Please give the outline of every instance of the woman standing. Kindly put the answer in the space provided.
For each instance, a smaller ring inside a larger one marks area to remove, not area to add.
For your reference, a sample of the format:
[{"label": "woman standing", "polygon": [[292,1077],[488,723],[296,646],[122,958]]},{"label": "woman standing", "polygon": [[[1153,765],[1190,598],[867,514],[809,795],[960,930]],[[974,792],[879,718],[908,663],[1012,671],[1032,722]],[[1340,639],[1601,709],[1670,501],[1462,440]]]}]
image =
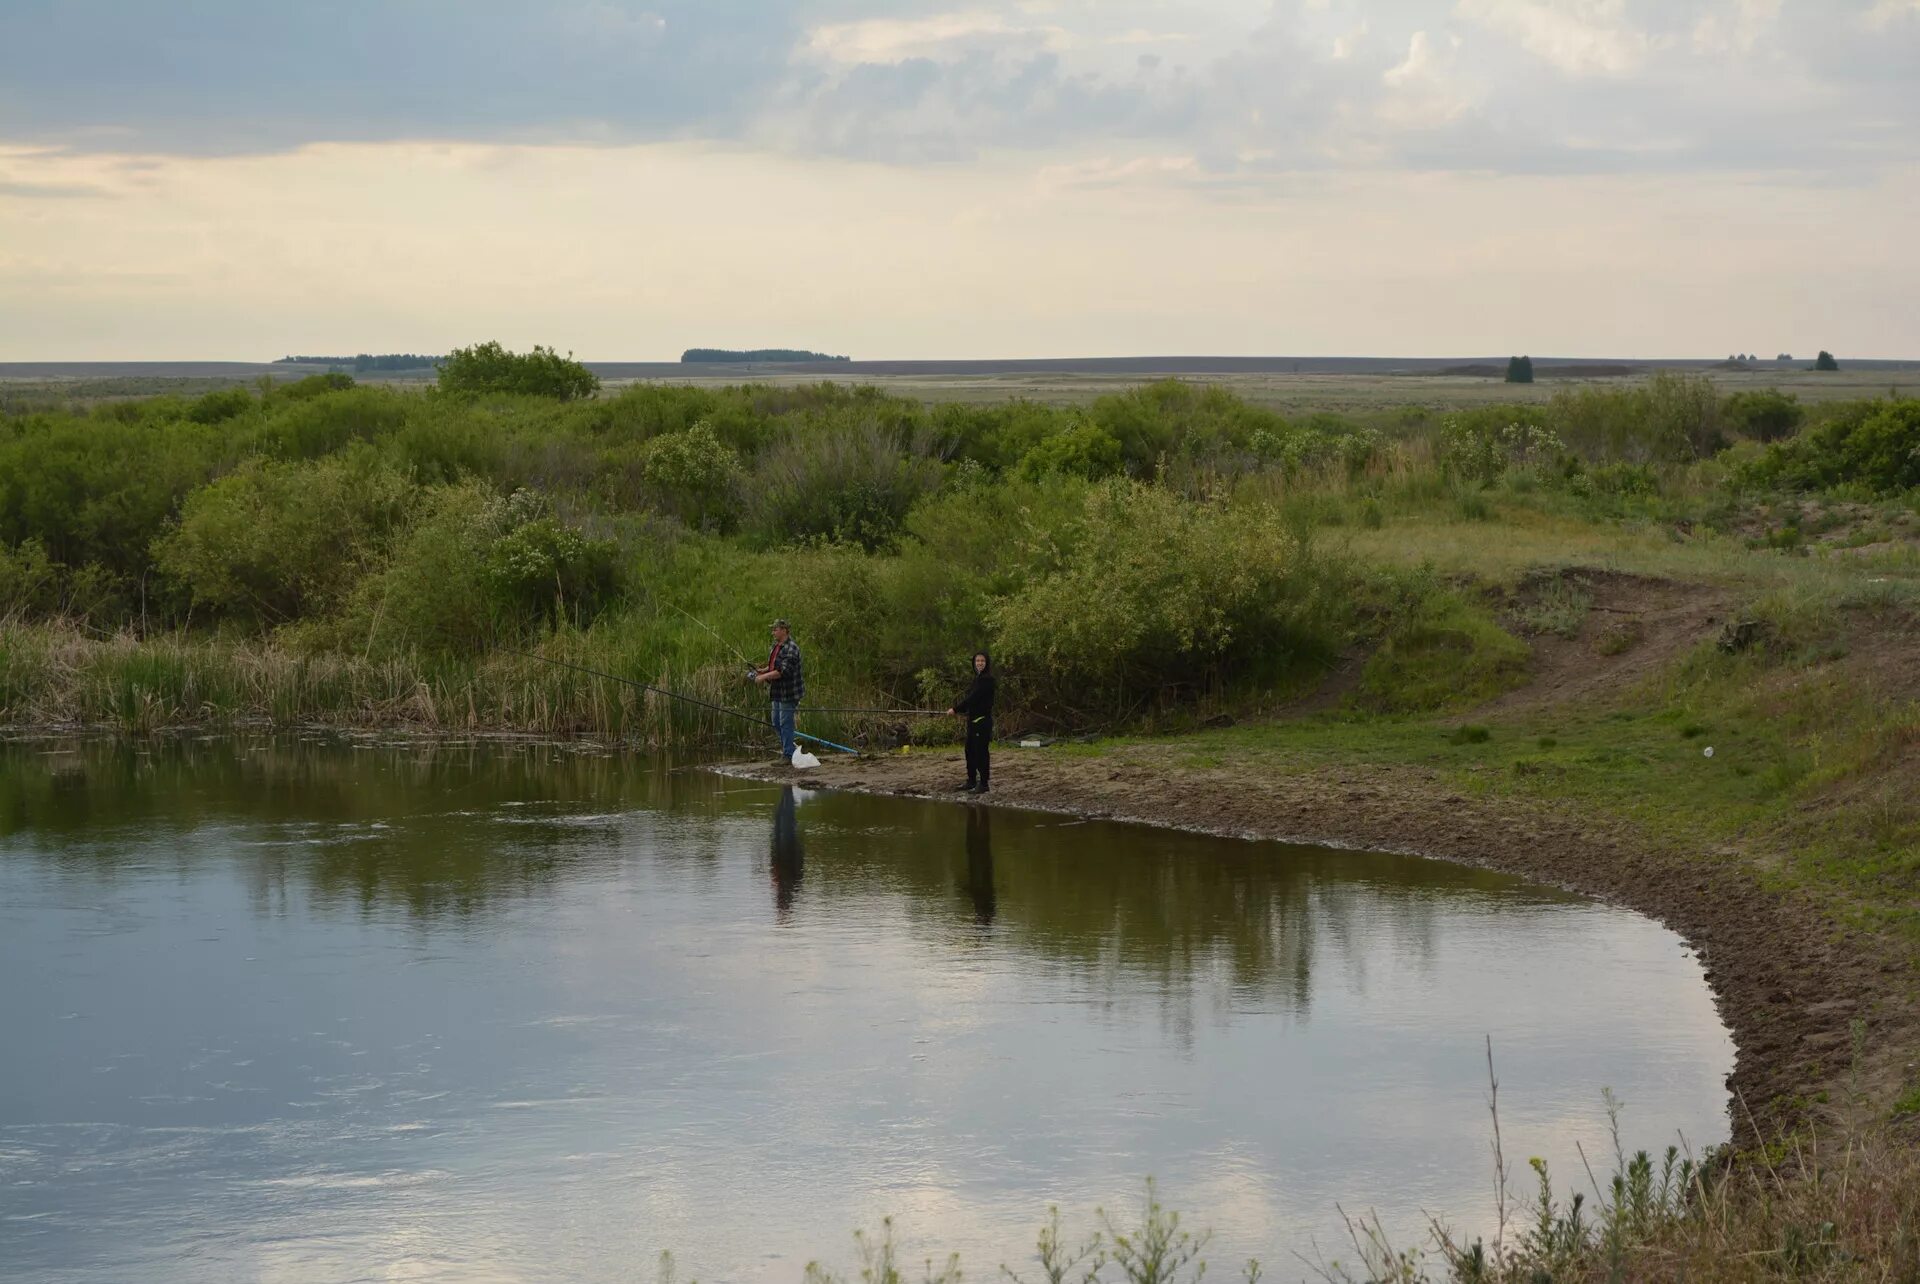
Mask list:
[{"label": "woman standing", "polygon": [[992,718],[996,684],[989,656],[984,650],[973,655],[974,679],[966,695],[948,710],[949,714],[962,716],[966,721],[965,751],[968,774],[967,784],[957,788],[963,792],[982,794],[988,791],[990,776],[989,748],[992,737]]}]

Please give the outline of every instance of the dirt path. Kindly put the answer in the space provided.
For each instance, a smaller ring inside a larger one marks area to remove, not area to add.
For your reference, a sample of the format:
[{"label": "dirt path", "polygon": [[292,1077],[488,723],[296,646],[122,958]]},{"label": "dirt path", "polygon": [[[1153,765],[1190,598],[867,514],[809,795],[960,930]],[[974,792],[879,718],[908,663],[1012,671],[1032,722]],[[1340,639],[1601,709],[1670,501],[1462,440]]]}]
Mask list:
[{"label": "dirt path", "polygon": [[[994,787],[986,805],[1063,812],[1240,837],[1334,844],[1433,856],[1494,868],[1620,903],[1666,923],[1699,951],[1738,1051],[1730,1082],[1738,1133],[1744,1100],[1764,1126],[1788,1118],[1845,1077],[1853,1058],[1852,1021],[1865,1021],[1868,1041],[1904,1048],[1904,967],[1863,936],[1829,931],[1815,909],[1759,887],[1736,852],[1661,852],[1622,823],[1504,799],[1468,798],[1423,768],[1360,766],[1294,773],[1246,764],[1196,768],[1177,745],[1123,747],[1101,757],[1014,749],[996,752]],[[809,772],[762,764],[717,768],[744,777],[871,793],[954,798],[965,805],[983,805],[951,791],[966,773],[958,751],[826,762]]]}]

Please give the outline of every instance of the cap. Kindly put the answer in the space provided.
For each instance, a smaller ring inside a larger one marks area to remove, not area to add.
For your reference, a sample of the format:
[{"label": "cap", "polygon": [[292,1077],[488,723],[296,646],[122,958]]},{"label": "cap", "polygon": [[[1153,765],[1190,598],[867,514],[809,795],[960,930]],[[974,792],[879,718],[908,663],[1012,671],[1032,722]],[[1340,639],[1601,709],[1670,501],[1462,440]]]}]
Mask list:
[{"label": "cap", "polygon": [[791,630],[789,623],[785,618],[776,618],[772,623],[771,628]]}]

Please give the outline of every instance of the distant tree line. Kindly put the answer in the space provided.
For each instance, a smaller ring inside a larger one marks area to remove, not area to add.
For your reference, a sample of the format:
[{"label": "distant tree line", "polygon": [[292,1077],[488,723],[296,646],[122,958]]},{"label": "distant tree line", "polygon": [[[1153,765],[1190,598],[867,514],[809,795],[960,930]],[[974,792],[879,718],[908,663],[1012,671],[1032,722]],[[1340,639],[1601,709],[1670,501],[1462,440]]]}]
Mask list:
[{"label": "distant tree line", "polygon": [[352,357],[338,356],[286,356],[278,360],[275,364],[286,363],[350,368],[357,373],[416,369],[436,366],[446,358],[440,356],[406,353],[376,354],[362,353]]},{"label": "distant tree line", "polygon": [[682,363],[708,362],[713,363],[780,362],[788,363],[849,362],[851,357],[843,355],[831,355],[808,350],[776,349],[732,350],[708,348],[691,348],[684,351],[680,359]]}]

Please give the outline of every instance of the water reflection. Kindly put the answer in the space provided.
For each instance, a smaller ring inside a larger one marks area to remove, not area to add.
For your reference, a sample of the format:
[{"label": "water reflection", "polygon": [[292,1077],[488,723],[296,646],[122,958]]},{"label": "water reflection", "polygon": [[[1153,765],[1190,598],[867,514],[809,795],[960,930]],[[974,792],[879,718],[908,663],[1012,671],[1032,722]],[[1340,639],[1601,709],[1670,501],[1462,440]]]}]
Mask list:
[{"label": "water reflection", "polygon": [[966,889],[972,906],[974,922],[982,928],[990,927],[994,921],[996,909],[991,831],[991,810],[982,806],[969,806],[967,810],[966,835],[966,852],[967,870]]},{"label": "water reflection", "polygon": [[803,854],[796,816],[797,808],[796,790],[791,786],[782,786],[773,810],[770,868],[775,891],[776,920],[784,925],[791,922],[793,905],[803,873]]},{"label": "water reflection", "polygon": [[1401,955],[1420,961],[1433,951],[1436,908],[1450,895],[1510,890],[1511,879],[1466,867],[1216,839],[962,806],[809,794],[806,851],[798,817],[802,793],[550,744],[427,743],[307,738],[193,739],[146,744],[17,742],[0,745],[0,844],[30,834],[32,855],[105,887],[163,861],[182,876],[210,861],[233,865],[259,914],[286,914],[294,903],[370,915],[398,909],[426,926],[496,914],[638,860],[704,864],[719,860],[732,824],[771,825],[766,868],[778,924],[791,925],[810,902],[822,910],[878,896],[901,901],[915,919],[950,921],[955,887],[971,924],[1106,991],[1158,995],[1169,1027],[1189,1031],[1202,1016],[1191,1004],[1273,1003],[1304,1016],[1315,994],[1314,968],[1332,948],[1346,982],[1364,993],[1383,932]]}]

